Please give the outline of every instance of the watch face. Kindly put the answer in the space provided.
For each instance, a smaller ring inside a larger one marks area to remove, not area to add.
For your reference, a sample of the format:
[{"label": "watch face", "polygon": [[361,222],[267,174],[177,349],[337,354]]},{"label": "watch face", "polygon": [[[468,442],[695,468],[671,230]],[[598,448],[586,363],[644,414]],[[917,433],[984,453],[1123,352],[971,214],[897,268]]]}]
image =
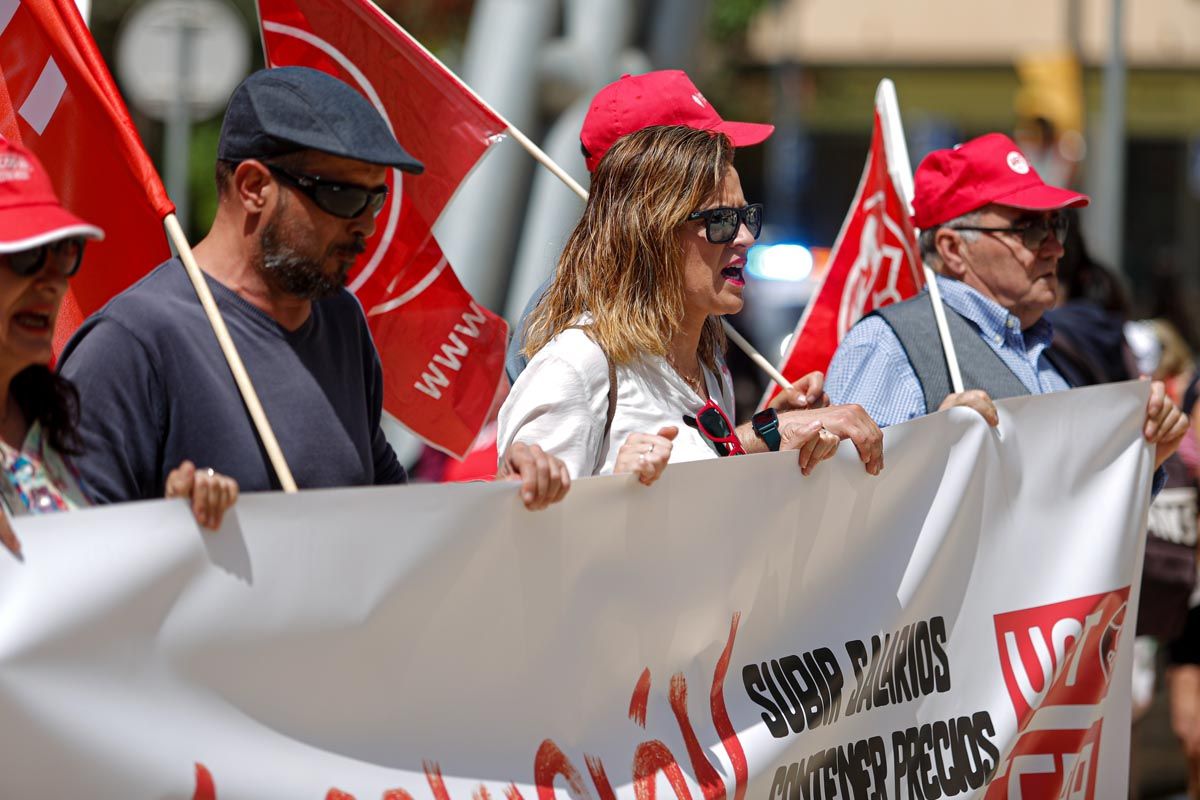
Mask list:
[{"label": "watch face", "polygon": [[752,425],[757,426],[761,426],[766,425],[777,420],[777,414],[774,409],[764,409],[764,410],[756,413],[752,418]]}]

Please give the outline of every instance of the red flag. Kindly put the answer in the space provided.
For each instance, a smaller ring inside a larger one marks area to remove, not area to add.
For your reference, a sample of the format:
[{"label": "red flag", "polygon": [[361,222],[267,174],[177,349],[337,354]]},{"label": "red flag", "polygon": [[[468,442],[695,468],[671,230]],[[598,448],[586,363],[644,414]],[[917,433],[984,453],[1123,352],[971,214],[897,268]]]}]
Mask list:
[{"label": "red flag", "polygon": [[380,110],[403,146],[427,167],[420,176],[391,171],[392,193],[378,220],[378,229],[349,284],[362,303],[383,362],[386,410],[432,445],[462,458],[485,422],[502,375],[507,326],[501,318],[478,305],[462,287],[430,230],[458,186],[507,126],[397,24],[367,0],[257,0],[267,62],[272,66],[308,66],[330,73],[358,89]]},{"label": "red flag", "polygon": [[[871,147],[854,200],[829,257],[825,277],[803,314],[784,357],[781,372],[791,382],[814,370],[825,372],[840,341],[857,321],[873,310],[915,295],[924,286],[924,277],[907,203],[898,190],[890,174],[880,109],[877,103]],[[772,384],[763,400],[764,404],[778,393],[779,387]]]},{"label": "red flag", "polygon": [[84,318],[170,255],[160,220],[174,209],[140,141],[120,95],[73,0],[12,0],[0,4],[0,135],[30,148],[45,166],[65,207],[106,231],[106,240],[90,244],[82,271],[73,278],[55,330],[55,349],[57,353]]}]

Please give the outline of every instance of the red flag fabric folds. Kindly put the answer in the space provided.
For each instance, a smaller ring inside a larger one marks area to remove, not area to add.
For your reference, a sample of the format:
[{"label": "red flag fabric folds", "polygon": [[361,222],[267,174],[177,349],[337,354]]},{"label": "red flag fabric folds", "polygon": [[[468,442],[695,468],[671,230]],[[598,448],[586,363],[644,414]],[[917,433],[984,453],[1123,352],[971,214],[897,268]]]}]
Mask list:
[{"label": "red flag fabric folds", "polygon": [[[814,370],[825,372],[840,341],[857,321],[873,310],[915,295],[925,285],[915,234],[905,202],[890,175],[881,117],[877,107],[870,152],[852,205],[829,257],[829,265],[822,283],[801,318],[784,357],[781,372],[791,382]],[[763,401],[764,405],[779,392],[778,386],[772,384]]]},{"label": "red flag fabric folds", "polygon": [[73,279],[56,326],[54,352],[58,352],[83,319],[170,255],[160,220],[174,209],[144,149],[120,95],[73,0],[13,0],[0,4],[0,135],[31,148],[45,166],[65,207],[106,231],[107,239],[90,244],[81,272]]},{"label": "red flag fabric folds", "polygon": [[308,66],[332,74],[361,91],[386,117],[401,144],[427,167],[420,176],[391,172],[392,192],[378,219],[378,229],[348,284],[362,302],[383,363],[386,410],[432,445],[461,458],[486,421],[502,375],[507,326],[501,318],[476,303],[462,287],[430,230],[462,180],[504,131],[507,125],[381,10],[365,0],[257,0],[267,62],[271,66]]}]

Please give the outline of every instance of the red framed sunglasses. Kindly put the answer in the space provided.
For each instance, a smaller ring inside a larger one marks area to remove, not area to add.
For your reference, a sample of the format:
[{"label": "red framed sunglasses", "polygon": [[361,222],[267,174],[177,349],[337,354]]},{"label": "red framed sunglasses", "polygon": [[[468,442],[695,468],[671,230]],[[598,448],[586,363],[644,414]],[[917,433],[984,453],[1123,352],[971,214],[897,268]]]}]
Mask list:
[{"label": "red framed sunglasses", "polygon": [[746,454],[735,432],[734,427],[722,409],[710,398],[707,403],[694,415],[684,415],[683,420],[685,424],[699,432],[709,443],[720,457]]}]

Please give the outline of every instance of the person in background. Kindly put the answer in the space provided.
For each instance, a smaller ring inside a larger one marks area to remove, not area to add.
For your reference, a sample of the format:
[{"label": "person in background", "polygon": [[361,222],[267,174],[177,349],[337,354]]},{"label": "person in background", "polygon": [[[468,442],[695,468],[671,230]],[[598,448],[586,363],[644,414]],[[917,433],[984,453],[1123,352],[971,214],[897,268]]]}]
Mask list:
[{"label": "person in background", "polygon": [[500,411],[500,447],[526,441],[562,459],[572,476],[636,472],[645,484],[658,478],[667,463],[767,450],[796,450],[804,473],[834,452],[841,438],[852,438],[869,473],[882,469],[882,436],[860,407],[838,407],[757,415],[753,423],[734,429],[731,377],[719,359],[724,343],[720,316],[741,311],[747,250],[762,230],[762,205],[747,203],[733,162],[734,146],[725,134],[682,126],[652,126],[624,136],[601,158],[583,216],[564,248],[550,289],[529,320],[525,354],[530,360]]},{"label": "person in background", "polygon": [[[86,240],[103,238],[103,232],[62,208],[45,170],[33,153],[19,144],[0,138],[0,395],[6,399],[0,419],[0,501],[5,513],[0,516],[0,541],[19,557],[21,548],[7,517],[65,511],[90,506],[89,486],[80,476],[72,459],[82,451],[77,429],[79,396],[73,384],[50,369],[54,326],[71,277],[81,268]],[[186,459],[169,472],[164,483],[166,497],[186,497],[199,524],[214,529],[220,526],[225,511],[236,502],[239,487],[233,480],[210,469],[198,470]]]},{"label": "person in background", "polygon": [[[1175,501],[1176,512],[1169,518],[1179,527],[1191,534],[1191,541],[1177,536],[1181,544],[1191,544],[1194,555],[1197,543],[1200,484],[1200,431],[1196,423],[1197,372],[1192,353],[1175,327],[1169,321],[1159,318],[1148,323],[1161,345],[1154,376],[1165,381],[1169,392],[1179,399],[1182,410],[1192,417],[1192,428],[1173,460],[1177,461],[1174,477],[1176,486],[1190,490],[1190,497],[1183,491],[1176,491],[1166,499]],[[1188,599],[1186,616],[1182,629],[1166,646],[1167,663],[1166,682],[1169,695],[1171,724],[1186,761],[1189,799],[1200,800],[1200,589],[1194,589]]]},{"label": "person in background", "polygon": [[1054,338],[1046,355],[1072,387],[1128,380],[1138,376],[1133,354],[1124,335],[1124,326],[1130,317],[1131,305],[1119,278],[1104,266],[1093,259],[1086,245],[1075,208],[1062,211],[1068,222],[1063,255],[1058,264],[1058,288],[1056,305],[1044,315],[1053,327]]}]

